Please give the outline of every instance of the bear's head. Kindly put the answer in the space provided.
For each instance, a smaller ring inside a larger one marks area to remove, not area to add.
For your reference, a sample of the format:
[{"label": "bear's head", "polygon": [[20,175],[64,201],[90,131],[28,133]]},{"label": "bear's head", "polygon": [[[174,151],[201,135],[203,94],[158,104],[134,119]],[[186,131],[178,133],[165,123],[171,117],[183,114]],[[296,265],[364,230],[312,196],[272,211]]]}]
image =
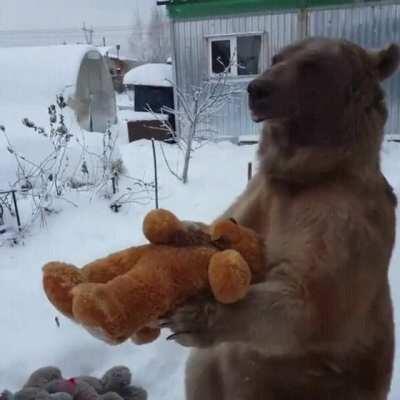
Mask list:
[{"label": "bear's head", "polygon": [[[400,48],[393,44],[380,51],[368,51],[348,41],[323,38],[310,38],[286,47],[272,58],[272,66],[248,85],[249,105],[253,118],[256,122],[267,121],[264,137],[260,147],[261,158],[268,158],[264,165],[273,173],[297,180],[306,180],[311,177],[316,178],[315,174],[326,171],[330,171],[340,165],[368,162],[372,165],[379,165],[379,150],[387,114],[380,82],[392,75],[396,70],[400,62]],[[315,171],[311,163],[316,162]]]}]

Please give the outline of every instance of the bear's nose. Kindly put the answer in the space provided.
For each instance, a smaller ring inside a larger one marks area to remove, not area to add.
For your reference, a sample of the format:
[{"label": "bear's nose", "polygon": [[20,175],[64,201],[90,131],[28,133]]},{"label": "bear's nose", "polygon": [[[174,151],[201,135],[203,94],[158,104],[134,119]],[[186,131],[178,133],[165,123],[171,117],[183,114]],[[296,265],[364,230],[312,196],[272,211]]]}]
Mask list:
[{"label": "bear's nose", "polygon": [[267,97],[271,94],[271,85],[266,81],[262,81],[258,79],[256,79],[249,83],[247,90],[250,97],[255,100]]}]

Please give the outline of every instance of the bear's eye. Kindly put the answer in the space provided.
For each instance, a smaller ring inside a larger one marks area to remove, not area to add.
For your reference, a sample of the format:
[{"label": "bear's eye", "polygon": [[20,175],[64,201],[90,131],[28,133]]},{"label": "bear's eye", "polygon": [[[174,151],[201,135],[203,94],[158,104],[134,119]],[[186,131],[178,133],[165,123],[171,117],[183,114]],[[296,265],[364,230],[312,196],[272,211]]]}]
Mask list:
[{"label": "bear's eye", "polygon": [[301,71],[306,73],[309,72],[313,73],[317,71],[319,69],[319,65],[317,61],[313,59],[307,59],[300,62],[299,67]]}]

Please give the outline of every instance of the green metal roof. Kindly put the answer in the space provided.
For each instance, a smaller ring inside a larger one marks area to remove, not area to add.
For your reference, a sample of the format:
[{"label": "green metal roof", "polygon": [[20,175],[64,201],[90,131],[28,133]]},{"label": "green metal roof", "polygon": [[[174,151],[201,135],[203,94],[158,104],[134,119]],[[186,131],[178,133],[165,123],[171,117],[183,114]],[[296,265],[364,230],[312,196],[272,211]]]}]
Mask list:
[{"label": "green metal roof", "polygon": [[295,9],[309,7],[318,7],[339,5],[356,3],[352,0],[172,0],[168,6],[169,15],[174,19],[183,19],[201,17],[257,12],[271,10],[282,10]]}]

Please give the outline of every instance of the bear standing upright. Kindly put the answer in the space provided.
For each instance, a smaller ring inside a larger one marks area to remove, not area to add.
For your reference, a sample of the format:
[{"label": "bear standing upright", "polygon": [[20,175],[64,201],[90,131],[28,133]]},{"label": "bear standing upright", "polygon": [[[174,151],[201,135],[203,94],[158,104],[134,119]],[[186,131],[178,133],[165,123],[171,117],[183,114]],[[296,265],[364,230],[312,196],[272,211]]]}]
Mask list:
[{"label": "bear standing upright", "polygon": [[390,389],[394,351],[394,330],[388,271],[395,235],[395,213],[396,199],[380,168],[380,151],[387,114],[381,82],[397,71],[400,60],[400,48],[395,44],[374,53],[344,40],[312,38],[288,46],[273,57],[272,66],[248,85],[249,105],[254,120],[265,123],[259,150],[260,168],[244,192],[222,217],[233,217],[241,224],[255,230],[265,238],[267,275],[264,282],[254,285],[244,299],[236,304],[225,305],[210,301],[200,301],[177,311],[168,322],[179,344],[195,347],[187,364],[186,388],[187,400],[386,400]]}]

